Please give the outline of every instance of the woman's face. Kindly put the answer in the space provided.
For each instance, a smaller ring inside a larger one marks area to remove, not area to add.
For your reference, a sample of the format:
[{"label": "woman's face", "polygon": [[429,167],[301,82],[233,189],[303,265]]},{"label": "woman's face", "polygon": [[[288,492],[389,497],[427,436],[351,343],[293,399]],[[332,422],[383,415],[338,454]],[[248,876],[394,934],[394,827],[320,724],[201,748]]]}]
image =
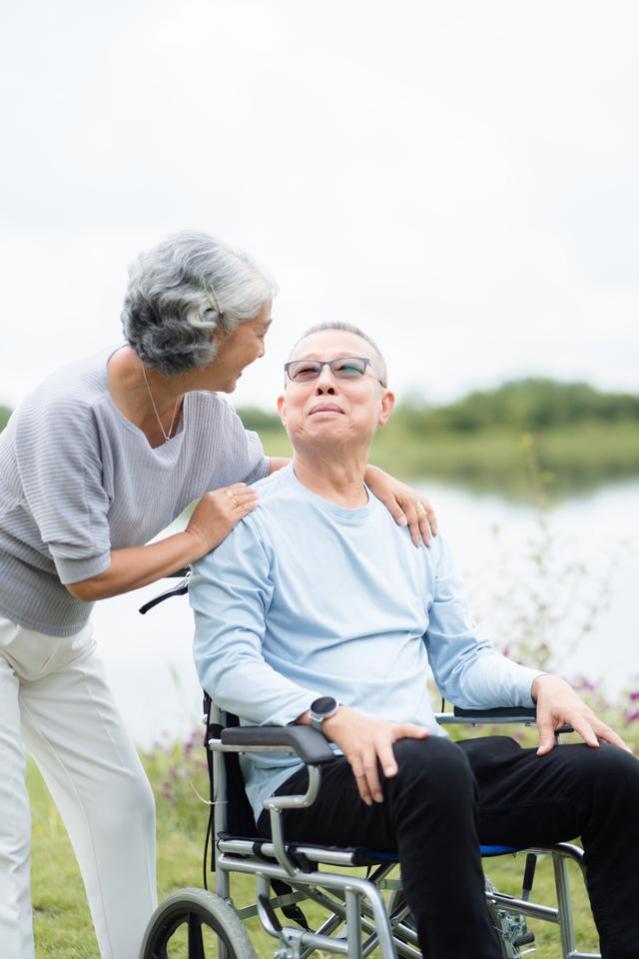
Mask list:
[{"label": "woman's face", "polygon": [[219,347],[214,359],[210,365],[210,369],[215,379],[215,390],[228,393],[233,392],[244,369],[255,360],[264,355],[266,333],[271,323],[271,306],[269,302],[255,319],[242,322],[230,333],[219,331],[214,334],[214,340]]}]

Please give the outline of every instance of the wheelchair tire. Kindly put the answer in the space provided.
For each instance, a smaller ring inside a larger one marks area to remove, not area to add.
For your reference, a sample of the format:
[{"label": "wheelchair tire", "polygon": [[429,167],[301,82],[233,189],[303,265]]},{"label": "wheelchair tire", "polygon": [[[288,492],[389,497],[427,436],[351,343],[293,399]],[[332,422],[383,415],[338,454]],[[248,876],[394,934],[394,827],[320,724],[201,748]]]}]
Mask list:
[{"label": "wheelchair tire", "polygon": [[[243,924],[230,904],[214,893],[195,888],[187,888],[172,895],[159,905],[151,919],[145,933],[140,953],[140,959],[172,959],[173,955],[186,959],[217,959],[219,952],[219,940],[224,944],[224,959],[258,959]],[[206,937],[215,944],[209,948],[203,936],[203,930],[209,930]]]}]

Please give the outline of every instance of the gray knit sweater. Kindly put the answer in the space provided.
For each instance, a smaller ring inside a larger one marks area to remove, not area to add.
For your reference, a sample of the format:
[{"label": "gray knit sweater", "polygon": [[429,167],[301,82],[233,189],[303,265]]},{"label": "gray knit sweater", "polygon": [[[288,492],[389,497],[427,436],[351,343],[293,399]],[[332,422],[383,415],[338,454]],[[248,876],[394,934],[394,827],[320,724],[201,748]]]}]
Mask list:
[{"label": "gray knit sweater", "polygon": [[107,381],[107,362],[114,348],[60,369],[24,400],[0,435],[0,613],[19,625],[59,637],[77,633],[87,621],[92,606],[74,598],[64,585],[89,578],[109,568],[111,550],[146,543],[178,516],[185,507],[204,492],[239,481],[250,483],[267,475],[269,466],[257,434],[246,431],[233,409],[213,392],[188,393],[184,401],[181,429],[171,440],[152,450],[144,434],[121,414],[110,398]]}]

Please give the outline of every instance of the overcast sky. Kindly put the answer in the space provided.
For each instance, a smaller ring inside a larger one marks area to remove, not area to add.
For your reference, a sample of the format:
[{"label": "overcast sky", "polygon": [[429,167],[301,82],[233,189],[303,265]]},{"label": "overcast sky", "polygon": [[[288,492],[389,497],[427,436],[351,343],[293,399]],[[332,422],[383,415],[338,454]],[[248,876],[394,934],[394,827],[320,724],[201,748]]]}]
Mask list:
[{"label": "overcast sky", "polygon": [[639,270],[638,3],[615,0],[458,1],[290,0],[116,0],[98,5],[81,0],[26,0],[1,6],[0,43],[3,148],[0,154],[2,301],[1,401],[13,405],[53,367],[120,340],[119,313],[130,259],[178,228],[200,228],[247,248],[275,275],[280,285],[266,356],[242,378],[235,401],[271,407],[288,347],[306,326],[331,317],[357,322],[380,340],[400,396],[416,391],[431,402],[445,401],[474,388],[529,374],[585,379],[603,388],[638,391]]}]

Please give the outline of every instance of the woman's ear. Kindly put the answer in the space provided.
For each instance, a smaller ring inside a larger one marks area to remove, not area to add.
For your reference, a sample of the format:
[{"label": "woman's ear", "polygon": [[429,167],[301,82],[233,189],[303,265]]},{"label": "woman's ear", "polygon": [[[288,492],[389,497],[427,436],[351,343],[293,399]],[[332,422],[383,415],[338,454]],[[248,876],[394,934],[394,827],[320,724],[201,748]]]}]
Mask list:
[{"label": "woman's ear", "polygon": [[211,336],[212,340],[217,347],[221,346],[223,342],[227,339],[231,332],[227,330],[222,326],[219,323],[212,332]]}]

